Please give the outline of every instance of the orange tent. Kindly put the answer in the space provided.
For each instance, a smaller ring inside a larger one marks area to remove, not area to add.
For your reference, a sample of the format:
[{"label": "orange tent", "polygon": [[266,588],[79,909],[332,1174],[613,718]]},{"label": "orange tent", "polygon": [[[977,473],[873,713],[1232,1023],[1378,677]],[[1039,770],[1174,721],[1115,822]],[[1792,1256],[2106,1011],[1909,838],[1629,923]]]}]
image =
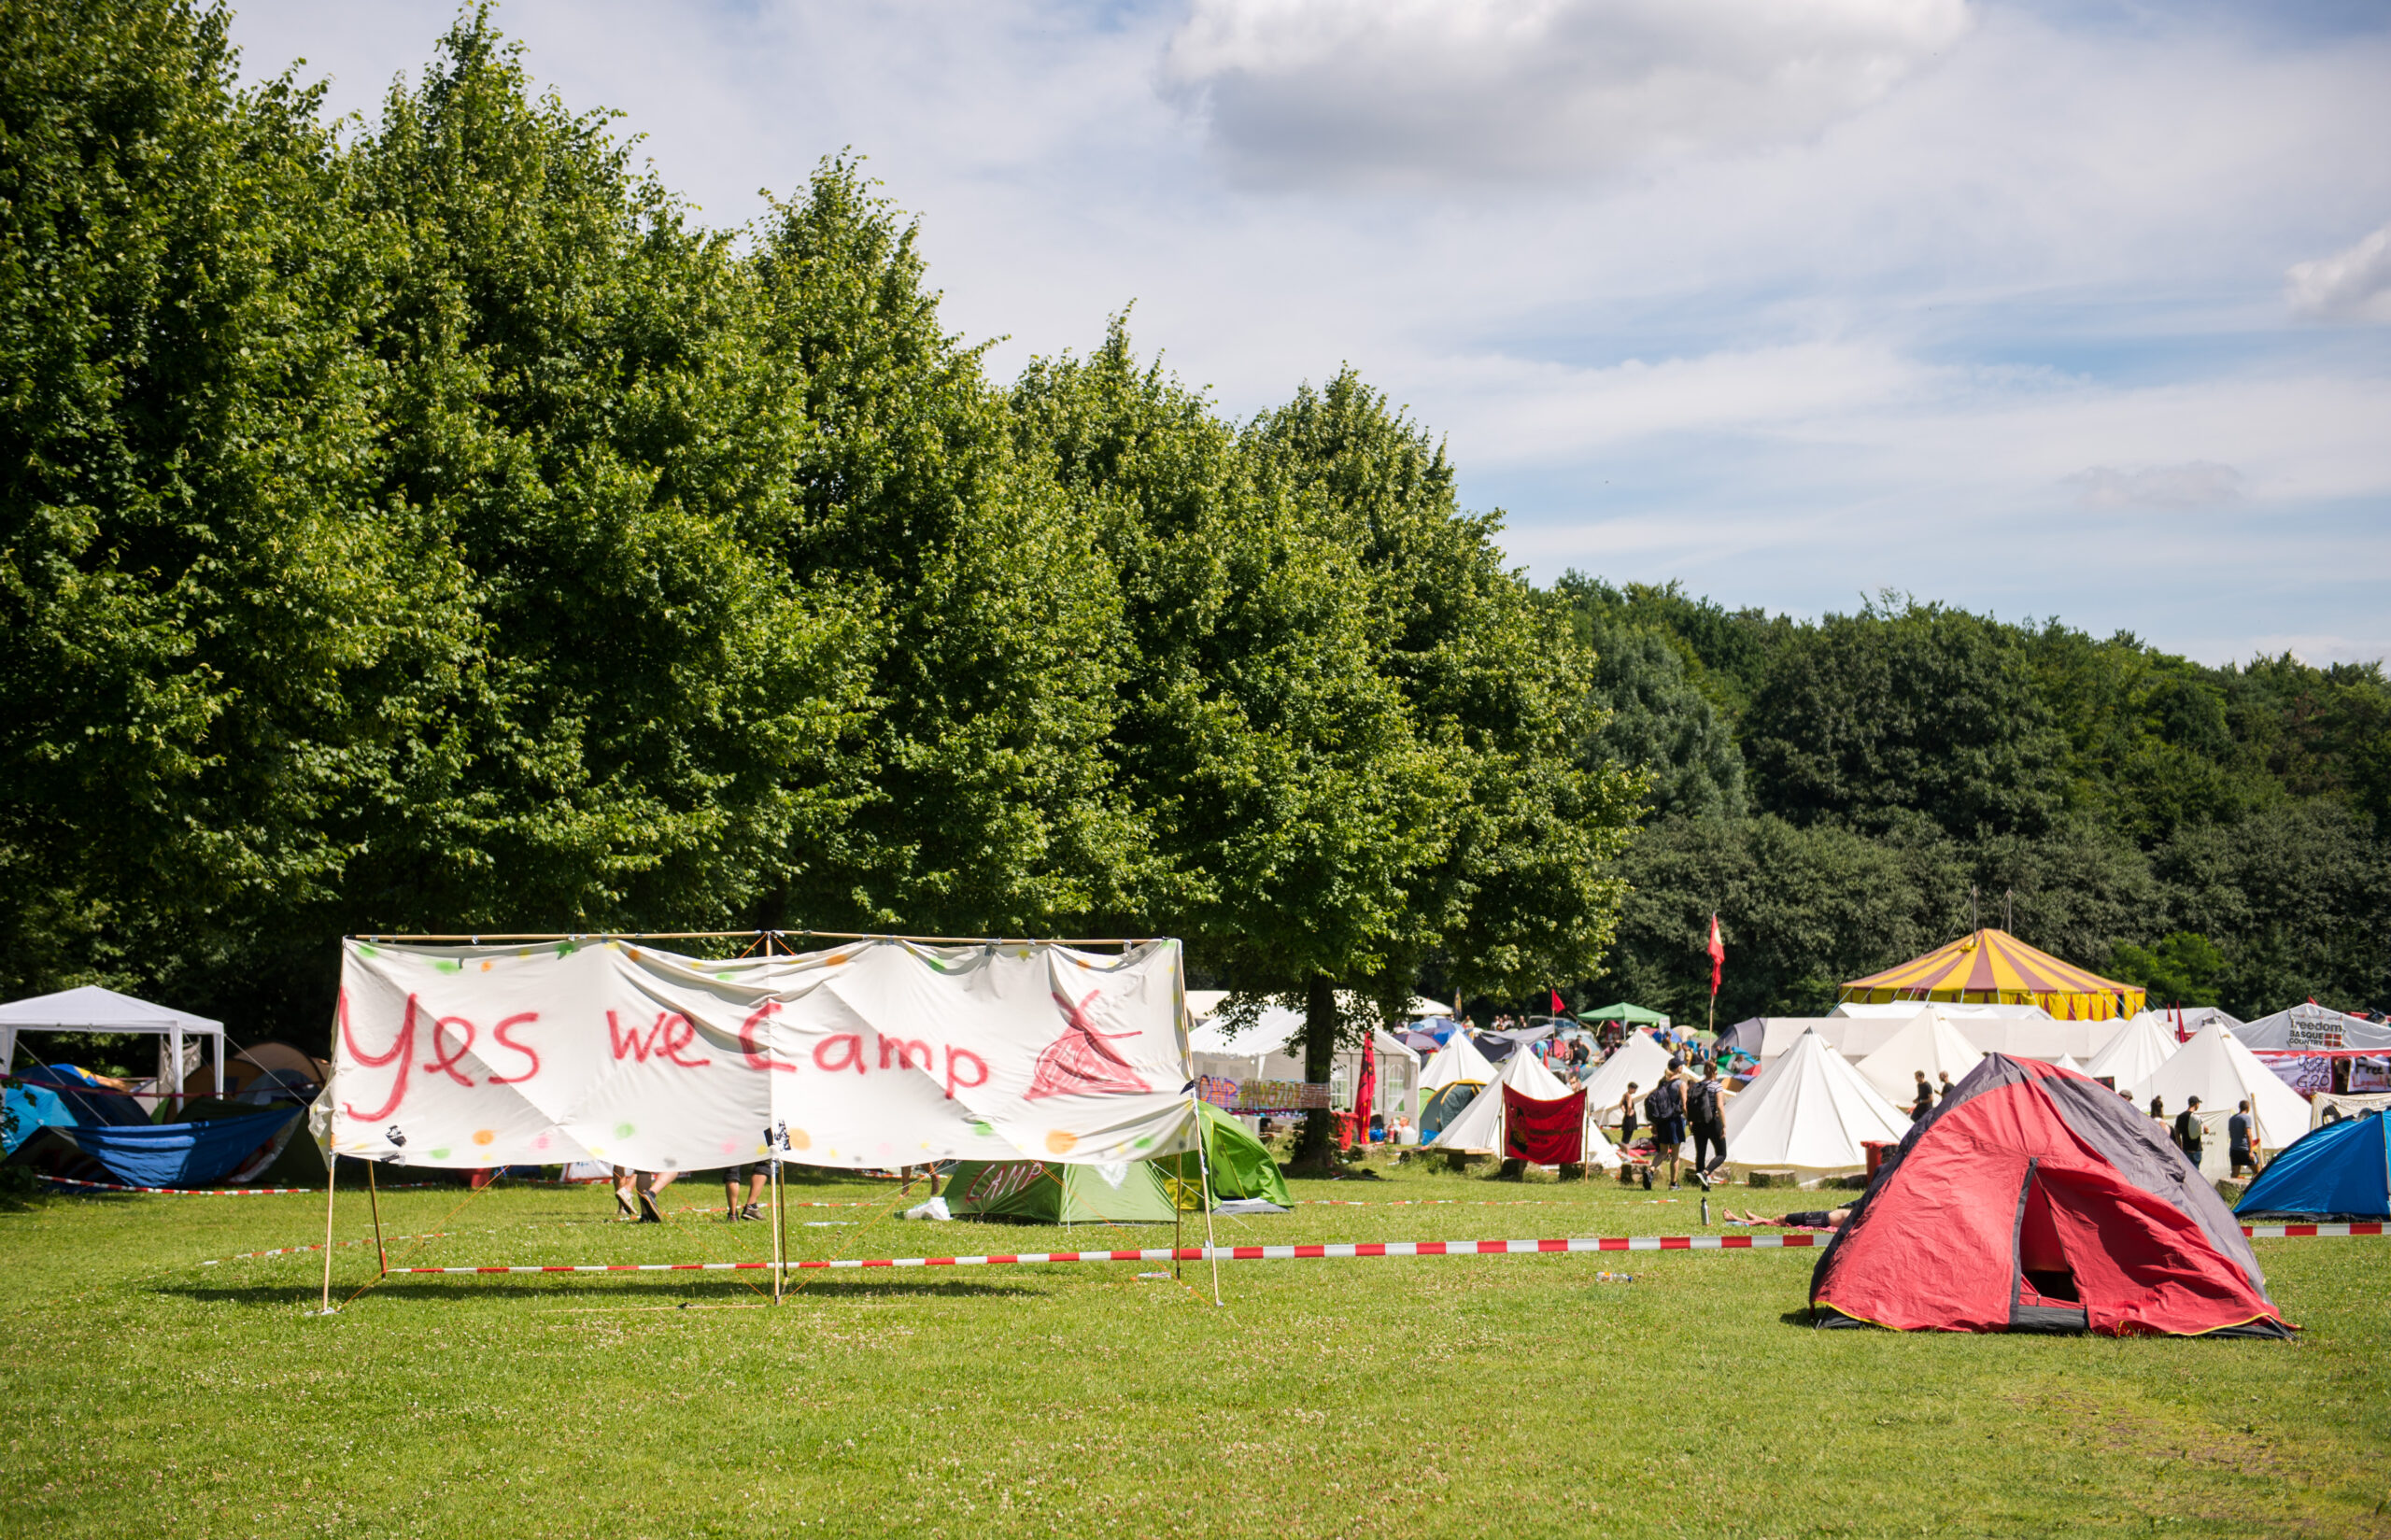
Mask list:
[{"label": "orange tent", "polygon": [[2052,956],[1997,928],[1986,927],[1898,967],[1842,985],[1841,999],[1851,1002],[1942,1001],[1968,1004],[2032,1004],[2059,1020],[2101,1020],[2130,1017],[2145,1008],[2143,989],[2109,980]]}]

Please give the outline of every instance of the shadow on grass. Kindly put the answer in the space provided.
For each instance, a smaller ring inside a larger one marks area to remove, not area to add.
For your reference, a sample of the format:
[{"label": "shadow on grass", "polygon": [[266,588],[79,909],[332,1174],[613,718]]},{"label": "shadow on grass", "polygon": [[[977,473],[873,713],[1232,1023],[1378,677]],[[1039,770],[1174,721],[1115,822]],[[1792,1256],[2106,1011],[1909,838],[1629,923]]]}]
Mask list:
[{"label": "shadow on grass", "polygon": [[[769,1300],[769,1285],[759,1290],[731,1279],[612,1280],[584,1282],[512,1280],[498,1286],[474,1290],[471,1279],[446,1282],[392,1280],[376,1285],[356,1301],[360,1306],[377,1298],[455,1302],[477,1298],[516,1299],[527,1296],[578,1298],[609,1304],[630,1303],[669,1307],[688,1296],[742,1301]],[[874,1277],[809,1278],[790,1288],[787,1297],[839,1301],[872,1298],[1044,1298],[1054,1291],[1027,1282],[983,1283],[954,1279],[902,1279]],[[257,1285],[243,1287],[177,1285],[156,1288],[154,1293],[199,1304],[227,1304],[262,1309],[316,1305],[321,1298],[320,1286]],[[334,1285],[336,1304],[356,1291],[354,1283]]]}]

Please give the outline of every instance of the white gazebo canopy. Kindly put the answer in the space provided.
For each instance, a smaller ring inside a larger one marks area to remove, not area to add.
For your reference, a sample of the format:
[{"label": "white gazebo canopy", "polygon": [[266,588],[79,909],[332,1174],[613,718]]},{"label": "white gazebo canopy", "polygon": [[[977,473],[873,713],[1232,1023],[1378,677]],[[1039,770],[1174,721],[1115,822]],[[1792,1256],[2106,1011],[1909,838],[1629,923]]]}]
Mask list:
[{"label": "white gazebo canopy", "polygon": [[161,1045],[161,1089],[180,1094],[183,1088],[185,1038],[214,1038],[218,1042],[213,1060],[216,1091],[223,1091],[223,1023],[152,1003],[98,986],[89,985],[0,1005],[0,1068],[12,1065],[17,1034],[27,1031],[66,1031],[155,1035],[164,1039]]}]

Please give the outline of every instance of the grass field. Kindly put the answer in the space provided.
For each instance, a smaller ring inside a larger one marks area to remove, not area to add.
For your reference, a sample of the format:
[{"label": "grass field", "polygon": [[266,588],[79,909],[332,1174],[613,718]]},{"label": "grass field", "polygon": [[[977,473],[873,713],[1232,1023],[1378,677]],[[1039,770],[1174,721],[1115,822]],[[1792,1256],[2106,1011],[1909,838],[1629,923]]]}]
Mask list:
[{"label": "grass field", "polygon": [[[11,1535],[1051,1535],[2391,1534],[2391,1239],[2259,1241],[2273,1296],[2306,1330],[2295,1344],[1818,1333],[1798,1324],[1812,1257],[1801,1250],[1227,1264],[1225,1310],[1188,1281],[1140,1281],[1132,1264],[809,1275],[784,1307],[767,1308],[760,1274],[394,1279],[374,1287],[369,1248],[335,1253],[336,1317],[315,1318],[320,1255],[202,1262],[322,1238],[320,1197],[50,1199],[0,1214],[0,1304],[10,1419],[0,1532]],[[1407,1168],[1379,1182],[1299,1183],[1295,1214],[1221,1222],[1222,1240],[1473,1238],[1696,1231],[1695,1193],[1670,1206],[1608,1183],[1519,1185]],[[765,1228],[682,1212],[669,1228],[610,1225],[601,1191],[503,1188],[464,1200],[457,1188],[383,1194],[389,1232],[450,1231],[403,1259],[446,1264],[726,1259],[762,1254]],[[901,1224],[872,1183],[792,1185],[792,1198],[870,1207],[796,1209],[798,1255],[851,1256],[1167,1245],[1168,1231]],[[340,1235],[364,1234],[365,1205],[343,1197]],[[719,1200],[720,1187],[681,1185],[667,1206]]]}]

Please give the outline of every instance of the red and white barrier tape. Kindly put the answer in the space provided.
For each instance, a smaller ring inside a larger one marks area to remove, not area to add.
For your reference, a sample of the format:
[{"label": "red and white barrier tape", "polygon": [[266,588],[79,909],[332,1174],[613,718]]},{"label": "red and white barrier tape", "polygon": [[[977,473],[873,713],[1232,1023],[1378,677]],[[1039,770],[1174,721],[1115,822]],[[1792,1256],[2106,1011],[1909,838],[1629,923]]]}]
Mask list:
[{"label": "red and white barrier tape", "polygon": [[[784,1264],[789,1270],[898,1268],[1104,1262],[1251,1261],[1560,1254],[1620,1251],[1807,1249],[1822,1246],[1825,1236],[1819,1232],[1801,1231],[1783,1234],[1360,1243],[1178,1248],[856,1260],[791,1261]],[[391,1268],[391,1274],[474,1275],[738,1270],[771,1270],[772,1262],[743,1262],[416,1267]],[[2383,1223],[2244,1225],[2244,1233],[2260,1238],[2383,1236]]]},{"label": "red and white barrier tape", "polygon": [[[1640,1250],[1805,1248],[1818,1244],[1817,1234],[1802,1232],[1783,1235],[1747,1235],[1532,1239],[1492,1241],[1440,1241],[1204,1247],[858,1260],[791,1261],[784,1264],[791,1271],[1105,1262],[1239,1261],[1541,1254]],[[771,1269],[771,1261],[716,1263],[578,1264],[392,1268],[392,1273],[475,1274]]]},{"label": "red and white barrier tape", "polygon": [[40,1180],[49,1183],[105,1191],[190,1197],[202,1196],[307,1194],[321,1191],[317,1189],[283,1188],[190,1190],[120,1184],[45,1175]]},{"label": "red and white barrier tape", "polygon": [[2381,1236],[2386,1233],[2385,1223],[2376,1222],[2260,1224],[2241,1226],[2244,1235],[2256,1238],[2361,1236]]}]

